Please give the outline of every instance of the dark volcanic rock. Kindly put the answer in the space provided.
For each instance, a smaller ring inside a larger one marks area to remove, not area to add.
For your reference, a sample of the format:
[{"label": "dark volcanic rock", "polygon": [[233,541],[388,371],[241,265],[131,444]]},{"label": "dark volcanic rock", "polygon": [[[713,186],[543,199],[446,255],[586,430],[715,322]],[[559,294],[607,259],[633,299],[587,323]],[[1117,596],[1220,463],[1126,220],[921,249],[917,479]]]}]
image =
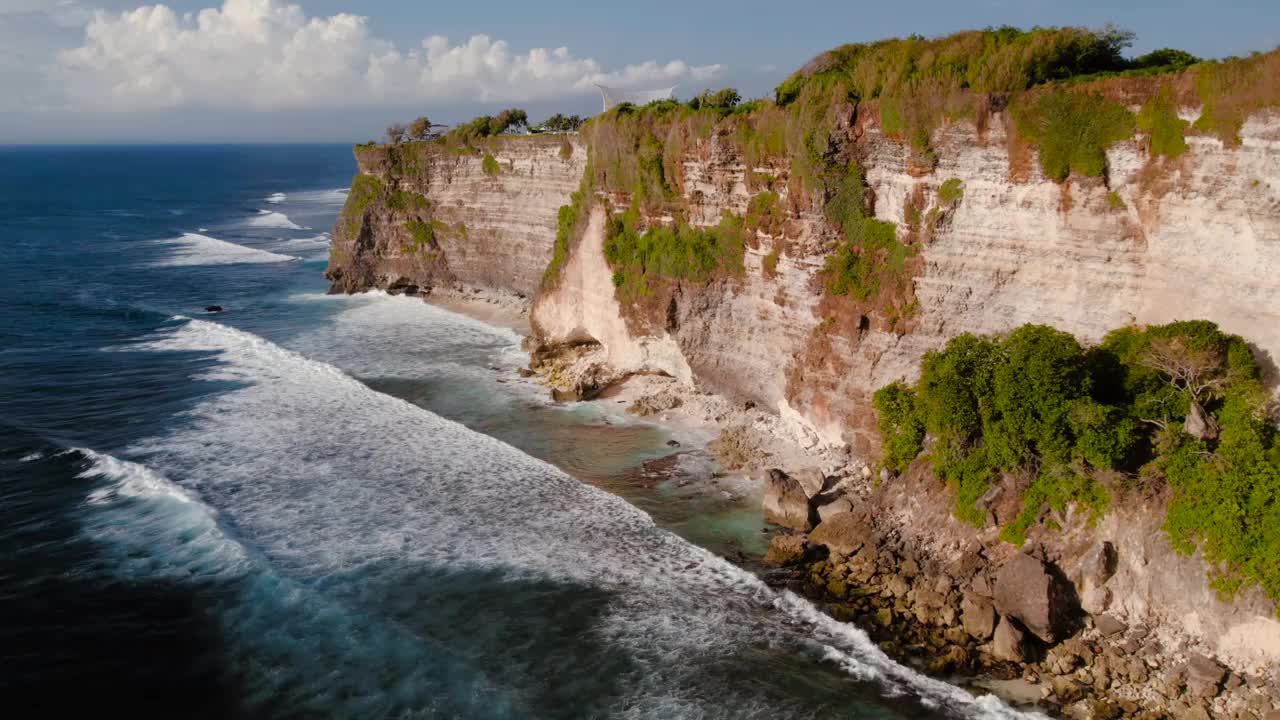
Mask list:
[{"label": "dark volcanic rock", "polygon": [[809,497],[799,482],[779,469],[770,469],[765,474],[765,492],[763,503],[765,521],[796,530],[807,531],[813,528],[813,518],[814,512],[811,506]]},{"label": "dark volcanic rock", "polygon": [[1078,605],[1070,586],[1050,572],[1050,567],[1037,558],[1020,552],[999,568],[995,582],[994,600],[996,609],[1003,615],[1017,619],[1029,631],[1045,642],[1052,643],[1063,637],[1078,615]]},{"label": "dark volcanic rock", "polygon": [[220,313],[224,311],[223,307],[219,305],[210,305],[205,307],[205,311],[211,313]]}]

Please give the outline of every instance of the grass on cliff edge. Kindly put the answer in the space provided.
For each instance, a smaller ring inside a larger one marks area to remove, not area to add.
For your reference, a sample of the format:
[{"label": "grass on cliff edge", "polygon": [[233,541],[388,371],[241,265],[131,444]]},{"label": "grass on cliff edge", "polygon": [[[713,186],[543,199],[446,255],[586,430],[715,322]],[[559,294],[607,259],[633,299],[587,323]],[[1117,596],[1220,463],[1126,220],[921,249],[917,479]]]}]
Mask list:
[{"label": "grass on cliff edge", "polygon": [[[1257,363],[1244,340],[1205,320],[1112,331],[1098,347],[1083,348],[1071,335],[1044,326],[1026,325],[1001,338],[961,335],[923,358],[920,381],[910,386],[900,382],[881,388],[875,396],[886,467],[903,473],[932,439],[927,457],[936,475],[953,487],[956,517],[981,527],[989,521],[981,500],[995,484],[1021,489],[1022,512],[1003,527],[1001,538],[1020,545],[1035,525],[1055,528],[1072,504],[1096,519],[1129,487],[1171,489],[1165,526],[1175,550],[1189,554],[1200,548],[1213,568],[1213,585],[1225,599],[1247,584],[1259,584],[1269,597],[1280,602],[1280,441]],[[1184,431],[1190,415],[1203,411],[1221,430],[1200,439]]]}]

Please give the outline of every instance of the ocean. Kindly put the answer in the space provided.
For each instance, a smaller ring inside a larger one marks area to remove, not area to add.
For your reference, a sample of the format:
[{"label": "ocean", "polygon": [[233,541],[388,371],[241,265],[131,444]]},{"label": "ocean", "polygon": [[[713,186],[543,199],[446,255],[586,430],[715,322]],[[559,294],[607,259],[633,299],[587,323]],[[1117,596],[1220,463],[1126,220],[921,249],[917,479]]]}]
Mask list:
[{"label": "ocean", "polygon": [[772,589],[722,556],[759,553],[763,543],[757,498],[686,492],[672,483],[636,483],[636,468],[688,444],[676,431],[627,417],[604,402],[558,405],[514,371],[524,363],[518,324],[488,324],[418,300],[379,295],[326,296],[327,237],[355,168],[348,146],[271,146],[0,148],[0,706],[11,716],[62,716],[87,707],[105,716],[211,718],[952,718],[1019,716],[992,698],[975,695],[892,662],[856,628],[830,620],[804,599]]}]

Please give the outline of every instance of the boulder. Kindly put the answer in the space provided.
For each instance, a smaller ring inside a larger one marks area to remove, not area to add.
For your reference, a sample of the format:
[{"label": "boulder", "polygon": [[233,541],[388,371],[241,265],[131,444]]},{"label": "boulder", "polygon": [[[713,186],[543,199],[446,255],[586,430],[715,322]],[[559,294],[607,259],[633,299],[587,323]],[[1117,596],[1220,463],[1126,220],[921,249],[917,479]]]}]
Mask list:
[{"label": "boulder", "polygon": [[1025,642],[1024,633],[1006,617],[1001,617],[1000,621],[994,630],[991,654],[998,660],[1017,663],[1023,662],[1025,658]]},{"label": "boulder", "polygon": [[1081,565],[1082,578],[1086,587],[1102,587],[1115,573],[1118,560],[1118,556],[1114,545],[1108,541],[1104,541],[1097,544],[1085,557]]},{"label": "boulder", "polygon": [[824,505],[820,505],[817,509],[820,521],[824,522],[831,517],[836,514],[853,512],[854,507],[853,502],[849,499],[845,497],[840,497],[833,501]]},{"label": "boulder", "polygon": [[1113,616],[1108,614],[1103,614],[1094,617],[1095,626],[1102,635],[1108,637],[1117,635],[1127,630],[1127,625]]},{"label": "boulder", "polygon": [[806,536],[802,534],[788,533],[781,533],[773,536],[763,562],[767,565],[775,567],[782,567],[796,564],[803,560],[806,554]]},{"label": "boulder", "polygon": [[798,482],[808,498],[812,498],[823,491],[826,481],[825,476],[821,470],[810,466],[791,473],[791,477]]},{"label": "boulder", "polygon": [[205,307],[205,311],[209,313],[220,313],[224,311],[223,307],[219,305],[209,305]]},{"label": "boulder", "polygon": [[1003,615],[1016,619],[1030,632],[1045,642],[1052,644],[1065,635],[1079,613],[1071,588],[1059,580],[1041,560],[1020,552],[1000,567],[995,580],[994,601],[996,609]]},{"label": "boulder", "polygon": [[1202,440],[1218,438],[1219,429],[1215,420],[1199,403],[1192,402],[1183,429],[1189,435]]},{"label": "boulder", "polygon": [[1215,697],[1219,692],[1227,672],[1224,667],[1211,658],[1198,654],[1190,654],[1186,668],[1186,675],[1187,693],[1194,697],[1205,698]]},{"label": "boulder", "polygon": [[809,497],[797,480],[778,469],[770,469],[765,474],[765,492],[763,502],[764,518],[768,522],[803,532],[813,528],[813,513]]},{"label": "boulder", "polygon": [[961,620],[964,630],[975,639],[984,640],[991,637],[995,629],[996,615],[993,603],[987,598],[974,593],[965,593],[961,605]]},{"label": "boulder", "polygon": [[1108,587],[1091,587],[1085,591],[1081,598],[1081,606],[1083,610],[1091,615],[1099,615],[1106,612],[1110,607],[1113,597],[1112,590]]},{"label": "boulder", "polygon": [[810,536],[811,542],[827,547],[831,552],[846,556],[852,555],[865,545],[873,542],[874,531],[865,516],[849,512],[832,514],[820,523]]}]

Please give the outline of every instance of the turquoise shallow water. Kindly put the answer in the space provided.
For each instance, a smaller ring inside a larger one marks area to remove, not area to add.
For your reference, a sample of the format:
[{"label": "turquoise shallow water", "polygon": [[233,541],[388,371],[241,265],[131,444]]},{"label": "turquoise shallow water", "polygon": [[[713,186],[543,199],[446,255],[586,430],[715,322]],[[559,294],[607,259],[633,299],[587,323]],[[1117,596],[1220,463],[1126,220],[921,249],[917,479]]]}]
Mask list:
[{"label": "turquoise shallow water", "polygon": [[752,551],[760,527],[748,504],[671,484],[636,483],[635,466],[668,453],[669,430],[615,416],[598,405],[557,406],[513,372],[522,361],[516,333],[406,298],[325,296],[322,276],[327,236],[353,169],[346,147],[0,149],[0,600],[0,693],[8,708],[58,717],[91,702],[100,713],[148,717],[700,718],[981,717],[1010,715],[1008,710],[892,663],[854,629],[831,622],[798,597],[777,593],[707,549]]}]

